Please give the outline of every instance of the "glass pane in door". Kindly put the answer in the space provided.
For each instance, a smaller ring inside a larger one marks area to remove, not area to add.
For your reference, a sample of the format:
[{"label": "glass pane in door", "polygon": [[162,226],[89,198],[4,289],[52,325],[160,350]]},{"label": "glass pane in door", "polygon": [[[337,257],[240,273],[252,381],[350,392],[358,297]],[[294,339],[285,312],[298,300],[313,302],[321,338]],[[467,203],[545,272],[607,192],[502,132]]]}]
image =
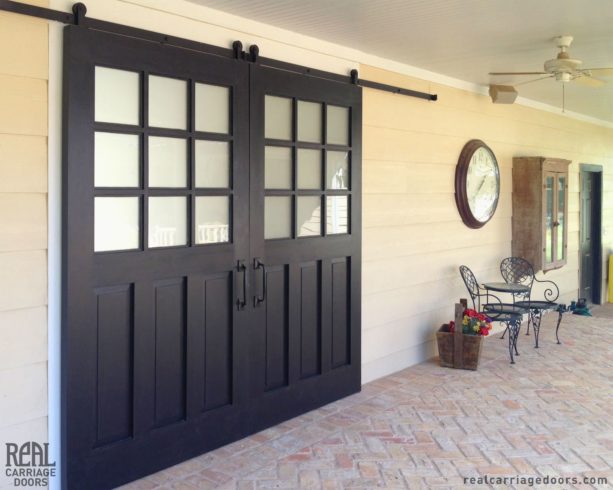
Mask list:
[{"label": "glass pane in door", "polygon": [[546,203],[545,216],[545,262],[549,263],[553,262],[553,242],[554,238],[553,234],[554,225],[553,227],[554,219],[553,201],[554,197],[554,178],[551,176],[547,176],[545,180],[545,199]]},{"label": "glass pane in door", "polygon": [[297,108],[298,112],[297,121],[297,132],[298,140],[305,142],[321,143],[322,139],[322,104],[311,102],[299,101]]},{"label": "glass pane in door", "polygon": [[265,138],[269,139],[292,140],[292,99],[267,95],[265,98]]},{"label": "glass pane in door", "polygon": [[344,234],[348,233],[349,226],[349,201],[348,196],[326,196],[326,232],[328,235],[333,234]]},{"label": "glass pane in door", "polygon": [[197,196],[195,203],[195,243],[200,244],[221,243],[229,241],[230,230],[229,207],[229,198],[226,196]]},{"label": "glass pane in door", "polygon": [[125,187],[134,188],[139,186],[140,164],[140,139],[138,135],[101,132],[95,132],[95,138],[94,149],[95,187]]},{"label": "glass pane in door", "polygon": [[200,131],[217,133],[228,134],[230,130],[230,89],[226,87],[197,83],[195,85],[195,127],[196,131]]},{"label": "glass pane in door", "polygon": [[292,189],[292,152],[291,148],[281,147],[265,146],[265,189]]},{"label": "glass pane in door", "polygon": [[561,260],[565,259],[565,229],[566,225],[565,220],[565,208],[566,186],[566,178],[563,176],[558,176],[558,198],[557,233],[557,247],[556,260]]},{"label": "glass pane in door", "polygon": [[162,197],[149,197],[149,220],[148,239],[150,248],[186,245],[187,241],[187,202],[186,197],[176,196]]},{"label": "glass pane in door", "polygon": [[151,75],[149,78],[149,125],[155,127],[182,129],[187,129],[187,81]]},{"label": "glass pane in door", "polygon": [[140,240],[139,197],[95,197],[94,210],[94,251],[99,252],[105,251],[138,249]]},{"label": "glass pane in door", "polygon": [[177,188],[186,187],[187,181],[187,140],[179,138],[157,137],[150,136],[148,140],[149,168],[149,187],[172,187]]},{"label": "glass pane in door", "polygon": [[329,105],[327,109],[327,144],[335,144],[347,146],[349,143],[349,110],[348,108]]},{"label": "glass pane in door", "polygon": [[203,140],[197,140],[195,143],[195,177],[196,187],[201,188],[230,188],[230,144],[227,142],[223,142]]},{"label": "glass pane in door", "polygon": [[265,239],[291,238],[292,211],[291,200],[292,198],[288,196],[265,196]]},{"label": "glass pane in door", "polygon": [[322,161],[322,152],[318,150],[306,149],[297,149],[297,185],[298,189],[321,189]]},{"label": "glass pane in door", "polygon": [[138,125],[140,121],[140,77],[139,73],[96,66],[95,71],[95,121],[101,122],[115,123],[133,125]]},{"label": "glass pane in door", "polygon": [[321,198],[318,196],[299,196],[297,199],[297,236],[301,237],[310,236],[317,236],[321,235]]},{"label": "glass pane in door", "polygon": [[329,151],[327,153],[327,158],[326,185],[327,189],[349,189],[349,152]]}]

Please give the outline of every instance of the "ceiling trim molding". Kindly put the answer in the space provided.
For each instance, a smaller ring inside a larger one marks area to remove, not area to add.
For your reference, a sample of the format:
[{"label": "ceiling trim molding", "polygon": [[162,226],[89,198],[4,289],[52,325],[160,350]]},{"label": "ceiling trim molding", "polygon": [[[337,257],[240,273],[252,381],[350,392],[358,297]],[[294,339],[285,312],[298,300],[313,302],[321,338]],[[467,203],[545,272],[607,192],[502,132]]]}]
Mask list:
[{"label": "ceiling trim molding", "polygon": [[[118,2],[176,16],[185,21],[199,22],[229,31],[246,35],[241,41],[248,43],[257,42],[265,50],[267,40],[275,48],[273,53],[267,53],[266,57],[275,57],[283,61],[289,61],[299,64],[307,64],[311,67],[346,75],[351,69],[357,68],[361,65],[368,65],[432,83],[439,84],[489,97],[488,87],[441,74],[337,44],[218,10],[185,0],[174,0],[170,2],[163,0],[118,0]],[[515,104],[524,106],[607,128],[613,128],[613,122],[608,121],[572,111],[562,112],[561,108],[520,96],[516,99]],[[292,53],[284,53],[280,46],[295,48],[320,55],[310,57],[303,63]]]}]

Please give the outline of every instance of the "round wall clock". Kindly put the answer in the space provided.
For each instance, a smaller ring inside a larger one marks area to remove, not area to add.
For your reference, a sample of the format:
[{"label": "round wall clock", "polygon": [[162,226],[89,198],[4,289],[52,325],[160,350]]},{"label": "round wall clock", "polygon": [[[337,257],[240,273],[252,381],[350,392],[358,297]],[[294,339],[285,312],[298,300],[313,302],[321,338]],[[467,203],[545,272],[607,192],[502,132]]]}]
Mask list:
[{"label": "round wall clock", "polygon": [[481,140],[471,140],[463,148],[456,167],[455,180],[455,198],[458,209],[463,221],[468,227],[476,229],[482,227],[493,217],[498,203],[500,192],[500,177],[498,164],[495,156],[491,149]]}]

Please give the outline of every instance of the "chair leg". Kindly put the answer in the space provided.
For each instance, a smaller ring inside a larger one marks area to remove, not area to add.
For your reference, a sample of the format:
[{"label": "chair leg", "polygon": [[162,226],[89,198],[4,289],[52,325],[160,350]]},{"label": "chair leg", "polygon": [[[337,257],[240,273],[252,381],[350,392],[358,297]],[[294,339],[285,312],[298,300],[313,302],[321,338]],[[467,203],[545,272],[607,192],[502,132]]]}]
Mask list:
[{"label": "chair leg", "polygon": [[509,329],[508,324],[503,332],[502,337],[501,335],[500,339],[504,339],[506,334]]},{"label": "chair leg", "polygon": [[509,334],[508,338],[510,359],[511,359],[511,364],[515,364],[514,355],[519,355],[517,348],[517,340],[519,335],[520,329],[520,321],[512,320],[507,323],[507,330],[509,330]]},{"label": "chair leg", "polygon": [[539,348],[539,339],[540,329],[542,317],[542,310],[531,309],[529,316],[532,320],[532,323],[535,340],[535,348]]},{"label": "chair leg", "polygon": [[558,312],[559,315],[556,327],[556,336],[557,344],[561,344],[560,339],[559,341],[558,331],[561,323],[563,312],[559,307]]}]

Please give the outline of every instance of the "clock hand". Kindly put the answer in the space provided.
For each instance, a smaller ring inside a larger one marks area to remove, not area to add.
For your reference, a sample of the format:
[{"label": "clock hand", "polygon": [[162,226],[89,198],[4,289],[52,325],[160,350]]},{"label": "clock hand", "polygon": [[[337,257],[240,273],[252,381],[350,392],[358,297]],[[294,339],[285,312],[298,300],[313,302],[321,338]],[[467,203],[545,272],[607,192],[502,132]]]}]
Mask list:
[{"label": "clock hand", "polygon": [[479,193],[481,189],[485,183],[486,177],[484,177],[481,182],[481,183],[478,188],[476,192],[475,193],[476,195],[479,194]]}]

